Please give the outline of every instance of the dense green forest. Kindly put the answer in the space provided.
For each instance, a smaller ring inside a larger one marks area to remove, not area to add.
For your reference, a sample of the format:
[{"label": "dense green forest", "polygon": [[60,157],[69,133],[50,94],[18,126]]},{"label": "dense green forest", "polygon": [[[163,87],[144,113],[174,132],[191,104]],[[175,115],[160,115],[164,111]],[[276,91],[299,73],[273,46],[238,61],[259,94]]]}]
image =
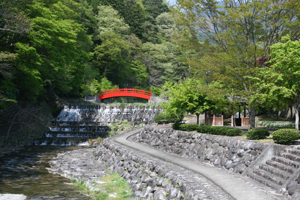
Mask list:
[{"label": "dense green forest", "polygon": [[152,90],[162,85],[167,81],[175,83],[187,76],[187,68],[176,43],[172,41],[171,37],[176,27],[175,22],[169,11],[167,3],[162,0],[29,0],[1,0],[0,5],[0,92],[1,98],[15,98],[16,94],[21,100],[29,100],[34,102],[46,92],[46,88],[50,87],[59,95],[65,97],[83,97],[86,79],[87,93],[94,95],[99,91],[110,88],[119,87],[131,87]]}]

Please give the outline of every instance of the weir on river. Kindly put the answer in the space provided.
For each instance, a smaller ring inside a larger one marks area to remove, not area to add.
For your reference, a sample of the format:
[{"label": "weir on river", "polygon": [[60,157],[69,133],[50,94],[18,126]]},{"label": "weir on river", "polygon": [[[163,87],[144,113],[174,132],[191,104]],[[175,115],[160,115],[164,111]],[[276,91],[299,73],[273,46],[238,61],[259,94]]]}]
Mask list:
[{"label": "weir on river", "polygon": [[49,174],[46,168],[49,167],[48,161],[59,153],[85,147],[91,145],[91,140],[99,137],[103,138],[108,137],[109,125],[118,122],[126,121],[133,126],[145,125],[153,123],[155,115],[161,112],[161,109],[157,106],[126,105],[123,107],[117,105],[79,106],[74,106],[66,106],[51,124],[48,132],[44,133],[44,137],[35,141],[35,145],[6,155],[0,158],[0,193],[22,194],[26,195],[29,199],[90,199],[85,195],[80,193],[79,189],[70,184],[70,180],[59,175]]},{"label": "weir on river", "polygon": [[141,125],[145,126],[154,122],[154,116],[161,112],[161,109],[157,106],[133,105],[126,105],[123,107],[119,105],[104,105],[80,106],[76,105],[72,106],[66,105],[54,121],[52,121],[48,132],[44,133],[44,137],[40,139],[35,140],[35,145],[47,145],[70,146],[78,145],[81,146],[89,146],[90,144],[89,139],[94,139],[99,137],[104,138],[108,137],[109,125],[112,125],[113,123],[127,121],[133,127]]}]

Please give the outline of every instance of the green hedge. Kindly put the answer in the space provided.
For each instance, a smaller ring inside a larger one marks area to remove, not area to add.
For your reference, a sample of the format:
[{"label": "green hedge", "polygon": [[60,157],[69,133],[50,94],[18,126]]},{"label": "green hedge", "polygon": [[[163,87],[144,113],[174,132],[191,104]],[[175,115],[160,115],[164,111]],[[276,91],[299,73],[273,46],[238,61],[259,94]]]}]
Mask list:
[{"label": "green hedge", "polygon": [[273,133],[273,139],[275,143],[284,144],[292,144],[295,140],[299,139],[299,131],[294,129],[279,129]]},{"label": "green hedge", "polygon": [[233,129],[228,129],[226,133],[226,136],[236,136],[241,135],[242,131],[242,130],[235,128],[231,128]]},{"label": "green hedge", "polygon": [[267,137],[271,134],[265,129],[254,129],[256,130],[252,130],[248,131],[246,137],[247,135],[247,139],[255,140],[266,139],[266,137]]},{"label": "green hedge", "polygon": [[191,131],[196,131],[200,133],[204,133],[216,135],[220,135],[233,136],[239,135],[243,132],[239,129],[234,129],[222,127],[213,126],[203,125],[198,126],[197,124],[182,124],[176,123],[172,126],[174,130]]},{"label": "green hedge", "polygon": [[181,119],[180,117],[173,115],[175,116],[165,116],[161,113],[157,115],[154,117],[155,124],[156,123],[162,124],[163,122],[160,120],[167,120],[166,123],[174,123],[180,121]]}]

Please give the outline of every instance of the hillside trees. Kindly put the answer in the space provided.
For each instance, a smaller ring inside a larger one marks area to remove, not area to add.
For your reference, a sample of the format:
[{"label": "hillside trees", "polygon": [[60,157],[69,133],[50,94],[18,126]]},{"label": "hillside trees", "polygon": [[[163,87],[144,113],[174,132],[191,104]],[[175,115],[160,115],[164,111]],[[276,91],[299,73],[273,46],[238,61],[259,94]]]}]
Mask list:
[{"label": "hillside trees", "polygon": [[31,2],[28,0],[21,1],[15,0],[10,1],[6,0],[0,1],[0,84],[0,99],[7,99],[10,93],[17,90],[16,86],[11,79],[15,78],[16,69],[16,65],[14,63],[18,55],[15,51],[15,44],[19,41],[24,39],[24,35],[29,32],[30,26],[30,22],[24,10],[25,4]]},{"label": "hillside trees", "polygon": [[[210,71],[210,80],[220,82],[224,87],[224,91],[230,91],[231,95],[248,99],[259,90],[248,76],[255,76],[258,70],[265,67],[265,63],[258,64],[256,61],[262,57],[263,59],[269,55],[270,51],[269,46],[281,40],[281,36],[288,33],[294,38],[299,38],[299,22],[298,18],[299,8],[299,3],[295,0],[288,1],[284,0],[277,1],[273,0],[253,0],[245,1],[225,0],[221,1],[211,0],[204,1],[196,0],[188,1],[178,0],[173,12],[176,23],[182,26],[182,30],[178,31],[177,38],[184,38],[178,42],[187,49],[185,54],[190,62],[193,72],[197,74],[201,74],[204,79],[206,71]],[[250,124],[252,128],[255,127],[255,112],[254,108],[255,102],[252,101],[249,109],[250,115]],[[199,41],[199,37],[209,41],[203,42]],[[187,35],[188,39],[182,37]]]},{"label": "hillside trees", "polygon": [[275,44],[271,46],[271,58],[269,62],[271,65],[260,70],[256,80],[259,88],[265,92],[254,95],[253,100],[257,100],[271,104],[275,103],[285,105],[292,99],[295,110],[295,128],[299,131],[299,112],[298,110],[299,106],[300,84],[300,44],[299,40],[291,41],[290,34],[282,38],[282,42]]},{"label": "hillside trees", "polygon": [[168,11],[168,6],[161,0],[130,0],[126,1],[108,0],[2,0],[0,4],[0,94],[2,95],[11,91],[19,90],[24,100],[36,101],[38,97],[44,94],[46,85],[51,85],[53,90],[61,96],[76,97],[82,96],[86,79],[88,91],[94,94],[105,77],[112,85],[136,87],[148,89],[152,86],[160,87],[165,81],[177,82],[185,77],[186,65],[178,60],[177,56],[180,52],[177,45],[173,43],[171,36],[176,27],[175,23]]}]

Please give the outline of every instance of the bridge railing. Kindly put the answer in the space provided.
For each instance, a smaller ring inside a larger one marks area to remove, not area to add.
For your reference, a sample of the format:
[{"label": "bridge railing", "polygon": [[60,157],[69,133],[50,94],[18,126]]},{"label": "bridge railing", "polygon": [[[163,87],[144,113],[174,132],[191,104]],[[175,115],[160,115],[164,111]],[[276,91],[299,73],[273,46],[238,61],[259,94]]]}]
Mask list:
[{"label": "bridge railing", "polygon": [[152,94],[152,92],[151,91],[147,91],[138,89],[130,89],[124,88],[122,89],[114,89],[110,90],[102,91],[99,92],[99,96],[102,96],[107,94],[120,93],[132,93],[144,95],[149,96],[153,95]]}]

